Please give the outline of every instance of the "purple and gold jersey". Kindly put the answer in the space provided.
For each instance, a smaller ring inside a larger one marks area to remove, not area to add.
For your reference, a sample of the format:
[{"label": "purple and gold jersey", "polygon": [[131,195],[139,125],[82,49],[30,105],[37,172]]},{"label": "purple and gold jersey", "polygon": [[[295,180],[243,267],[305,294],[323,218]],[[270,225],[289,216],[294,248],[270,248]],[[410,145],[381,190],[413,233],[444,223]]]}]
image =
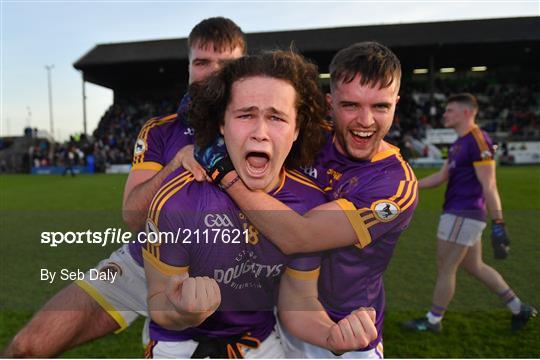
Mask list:
[{"label": "purple and gold jersey", "polygon": [[336,202],[346,214],[358,238],[357,245],[328,251],[322,259],[321,271],[319,281],[319,297],[333,321],[338,321],[360,307],[372,307],[377,311],[376,322],[379,338],[370,344],[365,350],[375,347],[381,339],[385,300],[383,281],[383,274],[389,263],[399,236],[408,227],[418,200],[417,180],[410,166],[402,159],[398,148],[393,147],[377,154],[369,161],[352,160],[339,152],[334,143],[335,139],[331,137],[320,153],[314,168],[304,170],[307,174],[316,175],[316,182],[325,189],[327,200]]},{"label": "purple and gold jersey", "polygon": [[476,176],[475,166],[494,165],[494,152],[491,140],[487,134],[475,125],[469,132],[455,141],[449,149],[448,162],[448,183],[445,195],[444,212],[478,220],[485,221],[487,215],[486,210],[482,187]]},{"label": "purple and gold jersey", "polygon": [[[159,171],[170,162],[179,150],[186,146],[194,143],[194,130],[190,127],[186,125],[190,101],[190,97],[186,93],[181,100],[176,114],[153,118],[147,121],[141,130],[135,144],[131,171],[142,170],[152,170]],[[130,253],[135,260],[143,267],[140,245],[132,242],[129,246]]]},{"label": "purple and gold jersey", "polygon": [[[197,183],[189,173],[179,169],[169,176],[154,198],[150,208],[147,229],[148,233],[179,234],[177,241],[163,241],[159,244],[146,244],[142,250],[144,259],[162,273],[168,275],[181,274],[187,271],[190,277],[207,276],[216,280],[220,287],[222,300],[219,309],[199,326],[181,331],[166,330],[153,322],[150,327],[150,335],[153,340],[176,341],[196,338],[200,336],[223,337],[247,334],[263,341],[273,330],[275,323],[273,309],[276,303],[280,277],[286,271],[292,276],[304,279],[316,279],[319,273],[320,259],[319,254],[308,254],[296,256],[286,256],[251,225],[246,217],[227,194],[207,182]],[[302,214],[326,201],[323,191],[304,176],[282,171],[279,187],[269,194]]]},{"label": "purple and gold jersey", "polygon": [[146,122],[139,134],[135,144],[132,165],[132,170],[154,170],[159,171],[171,161],[177,152],[185,146],[194,143],[194,133],[193,129],[187,126],[187,115],[190,99],[187,94],[181,100],[180,105],[176,114],[152,118]]}]

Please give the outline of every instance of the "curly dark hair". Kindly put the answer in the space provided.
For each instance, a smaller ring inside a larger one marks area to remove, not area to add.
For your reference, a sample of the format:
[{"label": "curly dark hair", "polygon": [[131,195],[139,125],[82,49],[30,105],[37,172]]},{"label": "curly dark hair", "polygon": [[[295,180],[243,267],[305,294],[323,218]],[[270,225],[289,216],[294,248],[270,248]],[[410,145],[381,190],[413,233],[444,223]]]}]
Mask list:
[{"label": "curly dark hair", "polygon": [[227,63],[224,67],[204,81],[192,84],[189,90],[192,100],[189,112],[189,120],[195,131],[195,142],[202,147],[206,147],[219,135],[220,125],[223,124],[225,111],[230,101],[232,84],[241,79],[256,76],[265,76],[283,80],[292,85],[296,92],[296,107],[297,113],[296,126],[299,131],[299,135],[285,161],[285,166],[291,168],[312,165],[315,156],[325,140],[327,104],[319,83],[319,79],[317,67],[302,56],[292,51],[285,51],[277,50],[256,55],[242,57]]}]

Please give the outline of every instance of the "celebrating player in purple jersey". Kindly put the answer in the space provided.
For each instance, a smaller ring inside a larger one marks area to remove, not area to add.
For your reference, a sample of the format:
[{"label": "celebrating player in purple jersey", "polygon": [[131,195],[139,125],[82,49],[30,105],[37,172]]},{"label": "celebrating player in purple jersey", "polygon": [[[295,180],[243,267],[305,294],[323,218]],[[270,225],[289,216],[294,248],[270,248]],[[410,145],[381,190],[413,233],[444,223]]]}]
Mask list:
[{"label": "celebrating player in purple jersey", "polygon": [[481,235],[486,225],[486,206],[492,220],[492,244],[496,258],[506,258],[509,247],[509,242],[505,229],[500,198],[496,184],[494,150],[490,137],[476,125],[475,119],[478,112],[477,100],[472,94],[464,93],[449,97],[444,117],[444,126],[455,130],[460,137],[450,147],[448,159],[438,172],[420,180],[419,184],[420,188],[432,188],[448,182],[443,209],[443,213],[440,219],[437,235],[437,278],[431,308],[425,317],[409,321],[403,324],[405,328],[420,331],[431,331],[438,332],[442,330],[442,320],[446,309],[453,297],[455,289],[456,273],[459,266],[486,285],[493,293],[498,294],[512,313],[511,326],[513,330],[520,330],[538,312],[532,306],[522,303],[497,271],[482,261]]},{"label": "celebrating player in purple jersey", "polygon": [[[328,202],[311,210],[303,216],[291,211],[290,207],[262,192],[251,191],[241,181],[233,184],[226,190],[257,228],[285,253],[309,252],[332,249],[323,259],[318,287],[320,300],[332,319],[338,323],[349,313],[360,307],[375,308],[378,337],[367,346],[360,346],[343,357],[382,357],[382,329],[385,299],[382,276],[389,263],[398,237],[408,226],[417,203],[417,181],[410,167],[401,157],[398,150],[383,140],[392,123],[398,96],[401,74],[401,67],[398,59],[390,50],[378,43],[365,42],[353,45],[337,53],[330,66],[331,76],[331,93],[327,98],[335,125],[335,130],[318,156],[314,167],[305,169],[325,190]],[[288,355],[294,357],[335,357],[336,355],[320,347],[305,343],[285,332],[284,344]],[[300,338],[306,329],[287,316],[282,316],[281,320],[291,334]],[[213,175],[222,170],[219,166],[202,165]],[[222,183],[228,183],[237,175],[233,171],[223,177]],[[205,151],[223,152],[219,146],[213,146]],[[353,322],[351,326],[353,332],[359,324]]]},{"label": "celebrating player in purple jersey", "polygon": [[[282,349],[273,330],[275,323],[273,310],[278,297],[279,280],[284,273],[284,283],[279,293],[280,311],[304,328],[303,339],[313,341],[334,351],[345,351],[366,345],[378,335],[369,312],[353,308],[338,325],[330,319],[317,299],[316,284],[320,260],[319,255],[287,256],[253,228],[239,208],[226,193],[208,183],[193,183],[193,176],[179,169],[168,177],[152,202],[147,223],[148,234],[182,234],[180,241],[162,241],[156,244],[149,243],[142,251],[148,284],[149,310],[153,321],[150,334],[152,341],[146,355],[152,357],[257,357],[273,358],[282,356]],[[294,211],[302,214],[325,201],[324,192],[304,176],[285,170],[282,166],[293,167],[309,164],[324,140],[324,97],[318,86],[317,68],[295,53],[278,51],[257,56],[244,57],[229,64],[203,84],[194,87],[190,116],[199,145],[205,146],[221,132],[231,160],[239,175],[223,186],[224,190],[240,180],[250,189],[260,191],[289,205]],[[303,286],[316,290],[305,293]]]},{"label": "celebrating player in purple jersey", "polygon": [[[123,212],[124,221],[135,231],[141,230],[144,226],[149,205],[157,190],[165,178],[181,164],[179,150],[186,145],[193,143],[193,130],[186,125],[187,113],[190,96],[186,94],[180,104],[177,114],[151,119],[142,128],[136,141],[134,150],[133,165],[124,189]],[[222,66],[225,61],[236,59],[245,54],[246,48],[245,36],[240,28],[230,19],[218,17],[204,20],[193,28],[188,38],[189,56],[189,84],[203,80]]]},{"label": "celebrating player in purple jersey", "polygon": [[[140,315],[147,316],[146,303],[146,286],[143,269],[133,259],[126,245],[98,264],[95,269],[106,269],[117,272],[118,278],[114,283],[98,280],[79,281],[69,285],[53,297],[14,338],[2,354],[7,357],[54,357],[71,348],[115,331],[122,331]],[[176,154],[183,146],[192,142],[193,131],[185,123],[189,97],[185,96],[182,100],[177,114],[149,120],[142,129],[135,145],[133,167],[125,186],[123,209],[124,220],[134,230],[143,229],[150,202],[164,179],[180,165],[181,154]],[[240,28],[230,19],[218,17],[203,20],[193,28],[188,38],[189,56],[189,84],[200,81],[222,66],[224,61],[237,58],[243,55],[246,49],[245,37]]]}]

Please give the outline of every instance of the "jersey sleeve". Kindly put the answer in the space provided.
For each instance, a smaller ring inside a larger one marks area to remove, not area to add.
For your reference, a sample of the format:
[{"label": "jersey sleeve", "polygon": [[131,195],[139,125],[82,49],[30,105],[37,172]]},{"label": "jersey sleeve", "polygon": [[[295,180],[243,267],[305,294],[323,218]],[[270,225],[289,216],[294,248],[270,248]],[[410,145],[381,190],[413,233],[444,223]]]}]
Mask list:
[{"label": "jersey sleeve", "polygon": [[290,256],[287,264],[286,273],[290,276],[297,279],[302,280],[317,280],[320,272],[321,257],[320,253],[311,253],[309,254],[302,254],[294,255]]},{"label": "jersey sleeve", "polygon": [[140,131],[135,144],[133,152],[132,170],[154,170],[158,171],[166,165],[163,159],[165,150],[164,148],[165,144],[162,132],[161,126],[167,122],[172,120],[178,116],[174,114],[167,116],[153,118],[147,121]]},{"label": "jersey sleeve", "polygon": [[471,131],[474,139],[474,144],[470,147],[469,152],[474,166],[490,165],[495,163],[494,160],[494,151],[492,142],[488,135],[483,132],[480,128],[476,127]]},{"label": "jersey sleeve", "polygon": [[402,231],[408,226],[417,203],[418,195],[418,182],[410,166],[404,161],[400,159],[401,168],[396,168],[374,177],[370,183],[364,185],[336,200],[336,202],[346,215],[357,236],[357,247],[364,248],[388,233]]},{"label": "jersey sleeve", "polygon": [[149,213],[146,225],[147,241],[142,250],[143,258],[155,268],[162,273],[167,276],[182,274],[188,271],[190,258],[188,249],[182,241],[183,238],[182,229],[188,228],[192,225],[193,217],[186,215],[187,212],[173,207],[174,204],[186,204],[188,201],[179,201],[175,194],[186,185],[194,179],[187,172],[183,172],[165,182],[156,194],[150,206]]}]

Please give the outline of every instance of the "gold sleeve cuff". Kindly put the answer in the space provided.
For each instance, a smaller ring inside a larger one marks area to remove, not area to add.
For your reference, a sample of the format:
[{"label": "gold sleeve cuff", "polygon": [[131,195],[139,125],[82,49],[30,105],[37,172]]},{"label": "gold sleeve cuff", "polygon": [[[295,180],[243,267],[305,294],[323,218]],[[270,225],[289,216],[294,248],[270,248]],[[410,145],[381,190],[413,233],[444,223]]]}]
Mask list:
[{"label": "gold sleeve cuff", "polygon": [[285,273],[289,275],[291,277],[300,280],[314,280],[318,279],[320,271],[320,268],[308,271],[303,271],[297,270],[287,267]]},{"label": "gold sleeve cuff", "polygon": [[339,207],[343,210],[347,217],[357,236],[358,242],[357,246],[360,248],[363,248],[369,245],[372,241],[371,236],[366,226],[354,204],[346,199],[341,198],[335,201]]},{"label": "gold sleeve cuff", "polygon": [[153,255],[147,250],[143,248],[142,251],[143,258],[156,269],[163,274],[169,276],[177,275],[181,275],[187,272],[190,266],[178,267],[172,266],[164,263],[157,258]]},{"label": "gold sleeve cuff", "polygon": [[142,170],[151,170],[160,171],[163,167],[162,165],[156,162],[141,162],[143,163],[138,163],[133,165],[131,169],[131,171]]},{"label": "gold sleeve cuff", "polygon": [[477,166],[494,165],[495,163],[496,162],[492,159],[487,159],[489,160],[485,160],[477,161],[473,162],[473,166]]}]

